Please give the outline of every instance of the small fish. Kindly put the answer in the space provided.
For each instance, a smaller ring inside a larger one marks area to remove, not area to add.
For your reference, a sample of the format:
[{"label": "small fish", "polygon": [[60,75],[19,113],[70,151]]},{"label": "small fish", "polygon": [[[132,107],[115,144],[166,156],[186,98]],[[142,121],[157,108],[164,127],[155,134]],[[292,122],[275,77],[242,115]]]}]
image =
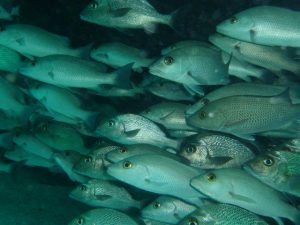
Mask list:
[{"label": "small fish", "polygon": [[35,125],[34,129],[36,138],[53,148],[61,151],[68,150],[73,150],[83,154],[88,153],[88,149],[85,146],[84,139],[71,125],[59,122],[51,121],[43,121]]},{"label": "small fish", "polygon": [[122,210],[127,210],[131,208],[140,208],[142,204],[138,201],[133,199],[126,189],[114,183],[108,181],[98,180],[94,179],[87,182],[78,186],[71,192],[69,196],[74,199],[94,207],[103,207]]},{"label": "small fish", "polygon": [[184,48],[180,48],[170,52],[166,55],[162,57],[152,64],[149,68],[149,72],[154,75],[175,82],[182,84],[191,92],[200,93],[204,90],[199,91],[196,86],[203,85],[223,85],[229,83],[228,65],[224,64],[221,56],[221,52],[216,50],[205,47],[199,46],[187,46]]},{"label": "small fish", "polygon": [[54,85],[67,87],[86,88],[97,88],[99,85],[108,84],[126,88],[130,87],[131,64],[124,67],[119,70],[110,73],[106,73],[106,67],[101,64],[84,60],[76,57],[64,55],[51,55],[49,56],[41,57],[23,64],[19,69],[19,73],[23,75],[39,81]]},{"label": "small fish", "polygon": [[99,209],[94,209],[86,212],[73,219],[68,225],[138,225],[138,223],[133,219],[125,214],[120,212],[116,210],[104,208],[97,208]]},{"label": "small fish", "polygon": [[15,135],[13,138],[13,142],[17,145],[21,147],[25,150],[30,153],[48,160],[52,160],[53,159],[54,149],[51,148],[51,147],[40,141],[33,135],[29,133],[20,133],[22,134]]},{"label": "small fish", "polygon": [[255,156],[252,150],[246,145],[237,139],[221,134],[206,133],[202,133],[197,135],[192,136],[185,140],[182,145],[179,154],[186,159],[191,166],[198,167],[204,169],[215,169],[233,167],[238,167],[242,165],[251,159]]},{"label": "small fish", "polygon": [[189,215],[177,225],[213,225],[211,224],[218,225],[230,225],[234,224],[243,225],[268,225],[268,223],[263,220],[256,215],[242,208],[238,207],[234,205],[226,204],[216,204],[210,203],[212,204],[207,204],[198,209]]},{"label": "small fish", "polygon": [[123,160],[137,155],[154,154],[165,156],[176,160],[181,160],[176,155],[158,147],[150,145],[138,144],[136,145],[129,145],[125,147],[126,146],[121,146],[110,152],[106,155],[107,160],[108,160],[114,163],[118,162]]},{"label": "small fish", "polygon": [[155,28],[156,24],[164,24],[173,27],[173,15],[163,15],[157,12],[153,6],[149,4],[147,0],[129,0],[125,1],[121,0],[94,0],[81,12],[80,17],[82,20],[104,26],[119,29],[137,29],[139,28],[151,33],[155,32]]},{"label": "small fish", "polygon": [[279,149],[274,151],[271,151],[259,156],[253,160],[248,163],[245,167],[246,171],[264,183],[279,191],[284,192],[300,197],[300,185],[299,181],[300,175],[300,154],[295,152],[283,151]]},{"label": "small fish", "polygon": [[0,45],[0,56],[1,54],[0,63],[0,69],[1,71],[5,71],[13,73],[17,73],[19,68],[20,68],[23,63],[23,60],[21,55],[17,52],[13,50],[2,45]]},{"label": "small fish", "polygon": [[95,135],[103,136],[121,144],[127,145],[134,144],[147,144],[152,145],[163,148],[170,148],[177,149],[178,143],[177,141],[166,137],[162,130],[154,123],[150,120],[146,118],[139,115],[131,114],[123,114],[103,121],[98,125],[95,131]]},{"label": "small fish", "polygon": [[84,183],[91,179],[90,178],[83,175],[78,174],[75,172],[73,170],[74,165],[85,155],[83,155],[75,151],[69,150],[65,150],[67,151],[56,152],[53,157],[55,161],[68,176],[72,181],[82,183]]},{"label": "small fish", "polygon": [[289,71],[295,74],[300,74],[300,64],[289,56],[286,52],[279,47],[275,47],[259,45],[247,42],[239,41],[241,40],[230,38],[219,34],[215,34],[210,36],[209,40],[224,51],[240,60],[268,69],[274,72],[284,70]]},{"label": "small fish", "polygon": [[87,155],[83,157],[74,165],[73,170],[75,172],[92,178],[104,180],[112,180],[112,177],[108,176],[106,172],[106,167],[111,164],[107,159],[106,161],[106,154],[115,149],[119,147],[117,146],[104,146],[106,147],[101,147],[90,151]]},{"label": "small fish", "polygon": [[68,90],[58,87],[50,85],[42,84],[35,87],[30,88],[30,92],[32,96],[38,100],[50,113],[55,119],[59,114],[64,122],[68,123],[71,119],[73,124],[73,121],[77,121],[77,123],[83,123],[87,125],[92,128],[94,126],[95,122],[98,118],[99,114],[95,112],[84,110],[82,106],[83,104],[81,100],[76,96]]},{"label": "small fish", "polygon": [[[296,224],[298,224],[300,220],[300,213],[294,206],[290,205],[281,193],[266,185],[243,170],[230,168],[231,169],[221,169],[212,171],[194,178],[191,181],[191,186],[202,193],[215,200],[224,203],[235,205],[250,211],[259,215],[271,217],[278,221],[282,218],[286,218],[292,221]],[[270,207],[270,202],[272,202],[272,207]]]},{"label": "small fish", "polygon": [[236,96],[226,97],[209,103],[203,107],[187,119],[188,125],[194,126],[203,129],[226,132],[246,139],[253,140],[252,134],[273,130],[279,129],[289,124],[300,116],[300,104],[293,105],[289,95],[289,89],[287,89],[280,94],[271,97],[259,96],[252,96],[248,95],[242,96]]},{"label": "small fish", "polygon": [[86,48],[74,49],[70,48],[70,41],[68,38],[57,35],[35,26],[23,24],[9,24],[11,25],[2,26],[0,29],[0,44],[16,51],[25,56],[30,58],[37,57],[42,57],[50,55],[67,55],[74,56],[78,57],[84,54],[87,50]]},{"label": "small fish", "polygon": [[173,197],[167,196],[161,196],[157,198],[152,202],[142,209],[141,213],[143,218],[146,218],[156,220],[163,222],[172,224],[176,224],[180,221],[185,217],[197,209],[197,207],[186,203],[183,201]]},{"label": "small fish", "polygon": [[220,33],[228,36],[234,38],[248,42],[251,42],[257,44],[272,46],[277,46],[300,47],[300,24],[296,21],[300,21],[300,12],[284,8],[272,6],[259,6],[247,9],[234,15],[230,18],[217,25],[216,29],[218,33]]},{"label": "small fish", "polygon": [[93,49],[90,54],[91,58],[102,63],[104,63],[111,66],[115,68],[119,68],[124,66],[130,63],[134,63],[132,67],[132,69],[138,72],[142,72],[142,68],[147,67],[156,59],[152,58],[147,58],[146,56],[146,52],[143,52],[143,51],[133,47],[129,46],[119,42],[113,42],[109,43],[106,43],[99,46]]},{"label": "small fish", "polygon": [[[152,94],[161,98],[173,101],[192,101],[196,98],[195,97],[196,94],[188,92],[182,85],[174,82],[163,79],[158,79],[145,86],[146,90]],[[204,95],[204,91],[202,91],[203,93]]]},{"label": "small fish", "polygon": [[151,106],[139,114],[157,123],[161,124],[168,129],[179,130],[195,130],[194,128],[187,125],[186,122],[185,116],[185,112],[189,106],[185,104],[180,103],[168,102],[163,102]]},{"label": "small fish", "polygon": [[108,167],[107,172],[110,175],[123,182],[134,186],[143,190],[163,195],[170,195],[200,206],[202,202],[203,195],[195,190],[189,185],[192,178],[204,173],[202,170],[188,166],[173,159],[160,155],[137,155],[113,164]]}]

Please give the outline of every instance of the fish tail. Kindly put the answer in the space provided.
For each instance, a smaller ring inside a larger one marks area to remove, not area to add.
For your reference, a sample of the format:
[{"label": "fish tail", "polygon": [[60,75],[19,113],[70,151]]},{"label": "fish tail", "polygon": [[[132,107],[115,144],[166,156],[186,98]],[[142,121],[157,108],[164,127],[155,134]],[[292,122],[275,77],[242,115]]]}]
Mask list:
[{"label": "fish tail", "polygon": [[131,78],[132,67],[134,63],[130,63],[115,72],[114,73],[113,78],[113,82],[112,84],[117,86],[121,88],[127,89],[131,88],[131,83],[130,76]]},{"label": "fish tail", "polygon": [[90,55],[90,53],[94,44],[95,43],[91,43],[87,45],[76,49],[74,51],[74,56],[79,57],[83,59],[89,59]]}]

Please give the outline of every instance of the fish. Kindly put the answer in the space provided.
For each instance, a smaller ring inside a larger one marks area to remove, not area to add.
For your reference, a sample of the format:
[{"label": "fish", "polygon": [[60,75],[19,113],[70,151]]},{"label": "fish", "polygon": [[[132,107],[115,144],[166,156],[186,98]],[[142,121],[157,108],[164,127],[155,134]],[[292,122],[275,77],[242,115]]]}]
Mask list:
[{"label": "fish", "polygon": [[146,52],[136,48],[124,44],[120,42],[112,42],[108,43],[105,43],[100,45],[100,46],[93,48],[90,54],[91,58],[102,63],[104,63],[113,67],[114,68],[119,68],[124,66],[130,63],[133,63],[132,68],[133,70],[138,72],[142,72],[142,68],[145,68],[152,64],[155,59],[156,58],[147,58],[147,54]]},{"label": "fish", "polygon": [[19,16],[19,10],[20,6],[9,7],[12,9],[7,9],[9,8],[4,6],[1,2],[0,9],[0,19],[9,21],[13,21],[15,17]]},{"label": "fish", "polygon": [[46,144],[54,149],[62,151],[67,150],[73,150],[83,154],[87,154],[89,150],[85,147],[85,144],[84,139],[75,128],[74,128],[70,125],[65,123],[52,121],[42,121],[36,124],[34,129],[35,137]]},{"label": "fish", "polygon": [[52,160],[53,159],[54,149],[42,142],[37,139],[33,134],[24,132],[25,133],[18,134],[13,137],[13,142],[17,145],[21,147],[25,150],[30,153],[48,160]]},{"label": "fish", "polygon": [[[240,167],[246,162],[254,158],[255,156],[254,151],[248,146],[239,140],[233,137],[227,135],[221,134],[217,134],[204,132],[197,135],[194,135],[188,138],[182,143],[179,154],[185,159],[187,160],[189,165],[200,168],[205,169],[215,169],[235,167]],[[254,148],[254,146],[251,147]]]},{"label": "fish", "polygon": [[93,179],[80,185],[73,189],[69,196],[70,197],[81,202],[94,207],[102,207],[115,209],[122,210],[127,210],[131,208],[141,208],[141,203],[133,198],[127,190],[121,186],[112,182],[100,180]]},{"label": "fish", "polygon": [[279,129],[300,117],[300,104],[292,104],[289,94],[289,89],[284,90],[281,94],[270,97],[262,96],[250,96],[252,95],[226,97],[210,102],[191,116],[187,118],[187,124],[198,128],[226,132],[242,138],[250,140],[254,139],[251,135],[262,132]]},{"label": "fish", "polygon": [[149,68],[149,72],[153,75],[182,84],[188,90],[193,93],[202,93],[202,88],[199,92],[196,86],[207,85],[224,85],[229,83],[228,65],[224,64],[222,59],[221,52],[216,50],[200,46],[187,46],[184,48],[180,48],[170,52],[167,55],[163,56],[153,63]]},{"label": "fish", "polygon": [[193,189],[190,185],[190,179],[204,173],[204,171],[191,167],[172,159],[161,155],[137,155],[113,164],[107,168],[107,173],[118,180],[136,187],[140,189],[155,193],[162,195],[168,195],[176,197],[193,204],[200,205],[202,204],[204,195]]},{"label": "fish", "polygon": [[44,84],[32,87],[29,90],[30,94],[36,99],[46,108],[48,112],[56,118],[58,114],[62,120],[58,121],[63,121],[67,123],[71,120],[72,124],[75,120],[77,123],[82,123],[86,125],[91,128],[95,126],[95,124],[99,117],[99,113],[97,112],[90,111],[83,109],[82,105],[83,105],[82,101],[75,95],[70,91],[66,89],[50,85]]},{"label": "fish", "polygon": [[142,144],[138,144],[136,145],[120,146],[114,150],[106,154],[106,159],[114,163],[118,162],[123,160],[137,155],[154,154],[165,156],[180,161],[180,159],[177,155],[155,146]]},{"label": "fish", "polygon": [[168,148],[177,149],[178,141],[168,138],[162,130],[154,123],[150,120],[142,116],[134,114],[123,114],[101,121],[95,130],[95,134],[101,136],[108,138],[118,143],[126,145],[135,144],[147,144],[156,146],[162,148]]},{"label": "fish", "polygon": [[275,72],[284,71],[289,71],[295,74],[300,74],[300,64],[296,60],[292,59],[290,55],[288,55],[286,51],[279,47],[265,46],[251,43],[228,37],[218,34],[214,34],[209,37],[210,41],[221,49],[227,53],[232,55],[240,60],[262,67]]},{"label": "fish", "polygon": [[[299,223],[300,215],[299,211],[295,207],[288,203],[286,198],[279,192],[271,188],[241,169],[231,168],[221,169],[207,172],[206,174],[193,178],[190,183],[192,187],[211,198],[219,202],[235,205],[262,216],[271,217],[277,221],[280,221],[280,218],[287,218],[297,224]],[[272,201],[272,207],[268,204]]]},{"label": "fish", "polygon": [[70,40],[66,37],[60,36],[38,27],[26,24],[9,24],[1,27],[0,32],[0,44],[18,52],[23,55],[29,58],[38,57],[43,57],[51,55],[67,55],[79,57],[85,54],[89,47],[85,47],[77,49],[70,48]]},{"label": "fish", "polygon": [[78,174],[72,170],[74,166],[84,155],[72,150],[66,150],[64,151],[55,152],[53,158],[55,162],[56,162],[72,181],[82,183],[84,183],[91,179],[90,178],[86,176]]},{"label": "fish", "polygon": [[106,73],[106,67],[101,64],[84,60],[76,57],[64,55],[51,55],[31,60],[29,60],[25,63],[19,68],[19,73],[25,76],[41,82],[58,86],[63,87],[88,88],[96,88],[100,85],[107,84],[114,85],[119,87],[130,88],[131,64],[124,67],[117,71],[114,71],[110,73]]},{"label": "fish", "polygon": [[107,0],[103,1],[99,0],[94,0],[81,12],[80,17],[82,20],[99,25],[117,29],[143,29],[150,33],[154,33],[156,29],[156,24],[163,24],[172,27],[173,25],[173,15],[163,15],[157,12],[155,8],[146,0],[130,0],[126,1],[118,0]]},{"label": "fish", "polygon": [[86,212],[74,218],[68,225],[118,225],[138,225],[138,223],[133,219],[127,215],[123,213],[116,210],[105,208],[99,208],[97,209],[93,209]]},{"label": "fish", "polygon": [[212,204],[207,204],[196,210],[179,223],[177,225],[187,225],[196,224],[194,225],[200,224],[207,225],[212,224],[219,225],[230,225],[234,224],[245,225],[267,225],[269,224],[256,215],[242,208],[238,207],[234,205],[226,204],[218,204],[210,203]]},{"label": "fish", "polygon": [[[190,101],[188,102],[194,101],[196,95],[195,93],[191,93],[186,90],[183,85],[167,80],[163,79],[159,79],[155,81],[154,81],[149,84],[145,86],[146,91],[150,92],[152,94],[161,98],[166,99],[172,101]],[[200,95],[204,95],[204,90],[202,90]]]},{"label": "fish", "polygon": [[189,137],[189,136],[197,134],[199,132],[196,130],[168,130],[168,135],[173,138],[181,139]]},{"label": "fish", "polygon": [[142,219],[142,220],[145,224],[146,225],[169,225],[171,224],[161,222],[154,220],[146,219]]},{"label": "fish", "polygon": [[289,88],[289,93],[291,100],[293,104],[299,104],[300,102],[299,90],[300,86],[277,85],[262,84],[256,83],[234,83],[217,89],[208,93],[200,100],[189,108],[186,112],[186,116],[190,116],[200,109],[205,105],[216,100],[227,97],[232,96],[244,95],[261,96],[271,96],[278,95],[288,88]]},{"label": "fish", "polygon": [[186,203],[183,201],[179,199],[169,196],[160,196],[157,198],[142,209],[141,213],[141,217],[167,223],[172,224],[176,224],[180,221],[185,217],[197,209],[197,207],[193,205]]},{"label": "fish", "polygon": [[106,154],[115,149],[119,147],[118,146],[114,146],[108,145],[110,146],[101,147],[91,150],[87,155],[82,157],[73,167],[73,171],[79,174],[87,176],[95,179],[108,180],[113,180],[113,178],[107,175],[106,171],[106,167],[111,164],[107,159],[106,161]]},{"label": "fish", "polygon": [[2,45],[0,45],[0,53],[1,57],[0,62],[0,70],[3,71],[14,73],[17,73],[19,68],[21,67],[23,63],[23,59],[21,55],[17,52],[13,50]]},{"label": "fish", "polygon": [[300,184],[299,186],[300,169],[299,164],[300,166],[300,154],[295,152],[285,151],[281,150],[281,147],[277,147],[279,148],[261,155],[247,163],[244,167],[246,171],[264,183],[279,191],[287,193],[300,197]]},{"label": "fish", "polygon": [[244,41],[262,45],[275,46],[300,47],[300,25],[296,21],[300,20],[300,12],[293,10],[285,8],[273,6],[258,6],[247,9],[236,14],[224,21],[217,25],[216,29],[218,33],[234,38]]},{"label": "fish", "polygon": [[166,55],[171,52],[175,50],[187,47],[194,46],[198,46],[217,50],[219,49],[209,43],[200,41],[192,40],[183,40],[185,41],[180,41],[169,46],[161,50],[161,55]]},{"label": "fish", "polygon": [[189,106],[185,104],[181,103],[169,102],[162,102],[151,106],[140,113],[140,115],[164,126],[165,128],[173,130],[196,130],[192,127],[187,125],[186,122],[185,116],[185,112]]}]

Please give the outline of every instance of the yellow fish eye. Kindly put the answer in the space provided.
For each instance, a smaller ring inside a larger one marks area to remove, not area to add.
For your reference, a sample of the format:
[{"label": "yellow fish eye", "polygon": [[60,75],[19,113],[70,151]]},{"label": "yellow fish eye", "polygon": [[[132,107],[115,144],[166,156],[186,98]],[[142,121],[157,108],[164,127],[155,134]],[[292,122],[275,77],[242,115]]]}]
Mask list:
[{"label": "yellow fish eye", "polygon": [[230,19],[230,23],[233,24],[239,21],[238,20],[235,16],[234,16]]},{"label": "yellow fish eye", "polygon": [[268,167],[270,167],[274,164],[274,160],[271,158],[267,158],[263,160],[263,164]]},{"label": "yellow fish eye", "polygon": [[153,206],[155,207],[153,208],[157,208],[156,209],[161,207],[161,204],[159,202],[155,202]]},{"label": "yellow fish eye", "polygon": [[192,218],[189,218],[188,225],[199,225],[199,224],[198,220],[194,217],[190,217]]},{"label": "yellow fish eye", "polygon": [[208,114],[206,113],[208,112],[202,111],[199,113],[199,117],[201,120],[206,118]]},{"label": "yellow fish eye", "polygon": [[171,56],[166,56],[164,59],[164,63],[167,65],[169,65],[173,64],[174,60]]},{"label": "yellow fish eye", "polygon": [[128,169],[132,167],[132,163],[129,161],[125,161],[123,164],[123,168]]},{"label": "yellow fish eye", "polygon": [[207,180],[210,182],[212,182],[216,180],[216,175],[213,173],[209,173],[207,176]]}]

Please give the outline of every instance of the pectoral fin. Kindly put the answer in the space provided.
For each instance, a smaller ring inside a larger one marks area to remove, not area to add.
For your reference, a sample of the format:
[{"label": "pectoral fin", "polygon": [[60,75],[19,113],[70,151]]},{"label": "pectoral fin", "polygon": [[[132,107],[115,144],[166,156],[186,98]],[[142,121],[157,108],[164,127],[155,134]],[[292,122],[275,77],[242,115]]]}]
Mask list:
[{"label": "pectoral fin", "polygon": [[246,196],[236,194],[232,192],[229,192],[229,195],[233,198],[239,201],[241,201],[253,204],[254,203],[255,203],[257,202],[252,199]]},{"label": "pectoral fin", "polygon": [[175,111],[174,109],[173,111],[172,111],[169,113],[161,117],[160,116],[160,120],[167,120],[167,118],[171,116]]},{"label": "pectoral fin", "polygon": [[294,193],[298,193],[298,196],[300,196],[300,175],[298,176],[293,176],[289,178],[289,186],[290,190]]},{"label": "pectoral fin", "polygon": [[124,132],[127,137],[135,137],[140,131],[140,129],[135,129],[137,130],[126,131]]},{"label": "pectoral fin", "polygon": [[104,201],[112,198],[112,196],[110,195],[96,195],[94,196],[98,199],[96,200]]},{"label": "pectoral fin", "polygon": [[24,38],[18,38],[20,39],[16,39],[16,41],[19,45],[24,46],[25,46],[26,43]]},{"label": "pectoral fin", "polygon": [[122,17],[126,15],[126,13],[127,15],[129,11],[133,9],[131,8],[119,8],[121,9],[111,10],[110,12],[113,17]]},{"label": "pectoral fin", "polygon": [[225,127],[229,128],[227,127],[237,126],[241,125],[247,122],[249,120],[247,119],[239,119],[241,120],[236,120],[226,121],[226,124],[225,122],[224,127]]},{"label": "pectoral fin", "polygon": [[234,158],[225,156],[223,157],[210,157],[210,160],[212,164],[220,166],[225,164],[233,159]]},{"label": "pectoral fin", "polygon": [[54,80],[54,73],[52,72],[48,72],[48,76],[53,80]]}]

